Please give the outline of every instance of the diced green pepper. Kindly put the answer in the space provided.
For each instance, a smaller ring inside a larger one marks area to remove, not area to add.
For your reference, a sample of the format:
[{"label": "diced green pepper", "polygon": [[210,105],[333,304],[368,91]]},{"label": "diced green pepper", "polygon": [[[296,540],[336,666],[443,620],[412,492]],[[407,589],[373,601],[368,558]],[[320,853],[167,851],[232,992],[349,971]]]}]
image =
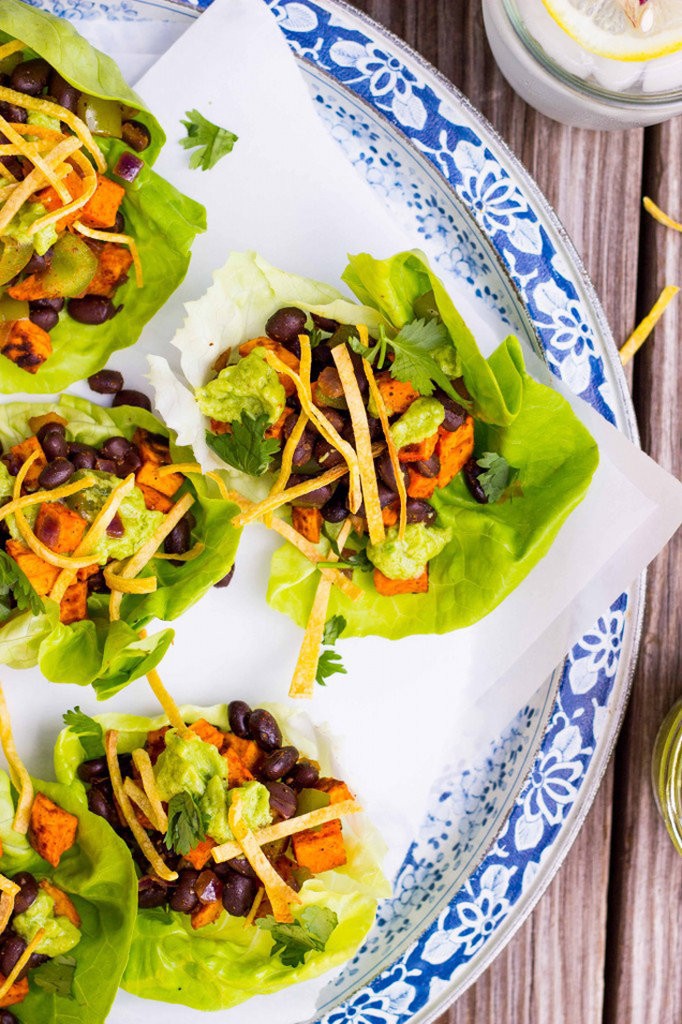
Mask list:
[{"label": "diced green pepper", "polygon": [[7,323],[29,318],[29,302],[15,300],[7,296],[0,296],[0,323]]},{"label": "diced green pepper", "polygon": [[93,134],[103,136],[121,138],[122,132],[122,116],[121,105],[116,101],[81,94],[77,103],[76,113],[82,119]]},{"label": "diced green pepper", "polygon": [[55,244],[50,268],[39,276],[40,283],[48,294],[68,298],[77,296],[83,293],[95,275],[98,265],[98,259],[84,240],[75,234],[64,233]]},{"label": "diced green pepper", "polygon": [[0,258],[0,286],[5,284],[11,280],[24,269],[34,253],[33,243],[28,241],[20,243],[13,239],[6,237]]}]

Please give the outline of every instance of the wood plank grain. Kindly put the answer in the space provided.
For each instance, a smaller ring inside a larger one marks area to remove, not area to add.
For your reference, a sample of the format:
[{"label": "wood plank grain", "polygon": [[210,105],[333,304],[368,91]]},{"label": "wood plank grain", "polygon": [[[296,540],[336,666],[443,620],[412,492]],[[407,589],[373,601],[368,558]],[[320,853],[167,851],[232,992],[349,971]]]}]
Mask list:
[{"label": "wood plank grain", "polygon": [[[682,577],[682,538],[678,535],[650,569],[646,619],[642,650],[629,711],[617,751],[612,876],[607,957],[607,1006],[604,1024],[657,1024],[682,1021],[682,936],[679,926],[679,896],[682,889],[682,859],[674,850],[655,807],[649,779],[650,754],[659,724],[682,689],[682,613],[680,607],[680,581]],[[635,362],[634,393],[644,449],[678,477],[682,474],[682,399],[680,395],[682,360],[680,341],[682,310],[676,300]],[[678,216],[682,210],[682,124],[677,119],[647,132],[646,189],[655,201]],[[640,314],[645,313],[664,284],[680,282],[682,238],[645,217],[643,222]]]},{"label": "wood plank grain", "polygon": [[[618,342],[624,340],[636,321],[637,282],[643,131],[605,135],[561,127],[531,110],[511,90],[498,71],[485,40],[479,0],[456,4],[446,0],[389,2],[385,0],[358,0],[357,5],[402,37],[439,68],[485,114],[529,170],[556,209],[585,262]],[[563,868],[536,909],[495,963],[444,1017],[439,1024],[589,1024],[602,1023],[613,772],[611,767],[591,812]]]}]

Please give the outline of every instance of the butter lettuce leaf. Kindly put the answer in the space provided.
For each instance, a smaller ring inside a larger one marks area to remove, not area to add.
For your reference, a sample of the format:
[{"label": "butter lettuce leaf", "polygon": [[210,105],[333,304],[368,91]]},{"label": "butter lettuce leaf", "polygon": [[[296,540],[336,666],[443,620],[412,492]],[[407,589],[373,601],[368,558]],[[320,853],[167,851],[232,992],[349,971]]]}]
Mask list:
[{"label": "butter lettuce leaf", "polygon": [[[286,966],[275,951],[272,934],[255,927],[245,928],[243,920],[223,915],[216,923],[194,932],[189,916],[160,909],[139,911],[122,987],[133,994],[210,1011],[230,1008],[253,996],[270,994],[294,983],[311,979],[349,960],[373,924],[378,898],[389,895],[390,890],[379,866],[384,848],[380,838],[368,822],[358,814],[343,824],[349,864],[304,881],[301,891],[302,905],[296,909],[296,915],[312,907],[335,913],[339,923],[328,938],[323,951],[312,949],[298,967]],[[323,734],[311,727],[305,732],[294,729],[292,713],[281,707],[272,707],[288,740],[309,757],[320,762],[323,772],[331,772],[330,750]],[[119,751],[130,751],[143,742],[148,730],[168,724],[163,716],[154,719],[116,714],[97,716],[103,728],[119,730]],[[60,781],[82,792],[83,788],[76,771],[84,755],[78,737],[67,729],[60,734],[55,750],[55,770]],[[222,705],[211,708],[182,707],[183,718],[189,723],[203,717],[221,729],[228,729],[227,707]]]},{"label": "butter lettuce leaf", "polygon": [[137,911],[137,884],[135,870],[126,846],[103,820],[88,811],[83,792],[60,784],[33,780],[34,788],[79,818],[77,844],[64,855],[58,868],[54,869],[32,849],[26,837],[16,834],[12,827],[14,804],[9,778],[4,771],[0,771],[0,838],[3,852],[0,858],[0,872],[10,876],[25,870],[32,872],[38,879],[47,878],[71,896],[82,920],[81,939],[68,956],[75,964],[70,984],[37,984],[42,968],[30,973],[28,998],[11,1010],[22,1024],[53,1021],[67,1021],[71,1024],[103,1024],[113,1003],[126,962]]},{"label": "butter lettuce leaf", "polygon": [[[49,681],[93,685],[102,699],[112,695],[135,679],[147,673],[161,661],[174,637],[173,629],[162,629],[141,640],[138,633],[156,619],[167,622],[179,617],[231,570],[241,533],[230,524],[238,508],[220,498],[216,486],[198,475],[192,475],[186,485],[196,497],[192,510],[196,523],[192,537],[206,546],[197,557],[179,566],[165,560],[154,560],[143,572],[157,575],[157,591],[147,595],[124,595],[120,621],[109,622],[108,595],[94,595],[90,601],[90,619],[68,625],[60,623],[57,605],[47,599],[43,602],[45,611],[37,615],[17,609],[0,623],[0,663],[16,668],[38,666]],[[67,437],[97,446],[113,434],[131,438],[138,427],[169,437],[169,430],[147,411],[130,407],[104,408],[72,396],[63,396],[58,403],[11,403],[0,407],[0,441],[5,449],[32,434],[28,419],[54,410],[68,421]],[[192,461],[191,452],[172,446],[173,457],[180,462]]]}]

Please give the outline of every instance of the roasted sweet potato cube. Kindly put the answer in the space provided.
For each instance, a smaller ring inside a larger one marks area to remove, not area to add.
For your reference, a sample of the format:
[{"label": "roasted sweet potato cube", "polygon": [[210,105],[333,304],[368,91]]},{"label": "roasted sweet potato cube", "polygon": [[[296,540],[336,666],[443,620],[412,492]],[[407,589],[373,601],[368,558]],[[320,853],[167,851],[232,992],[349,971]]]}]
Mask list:
[{"label": "roasted sweet potato cube", "polygon": [[86,581],[96,574],[100,571],[100,566],[96,563],[91,565],[77,570],[77,580],[81,582]]},{"label": "roasted sweet potato cube", "polygon": [[320,510],[316,508],[305,508],[293,506],[292,511],[292,525],[297,532],[312,543],[317,544],[321,540],[322,519],[322,515]]},{"label": "roasted sweet potato cube", "polygon": [[55,502],[44,502],[40,505],[34,531],[39,540],[53,551],[57,553],[73,553],[86,532],[88,525],[84,518],[61,502]]},{"label": "roasted sweet potato cube", "polygon": [[223,911],[223,906],[222,901],[216,901],[205,904],[191,914],[191,924],[193,929],[197,930],[217,921]]},{"label": "roasted sweet potato cube", "polygon": [[159,729],[150,731],[147,736],[145,744],[145,749],[149,755],[152,764],[155,764],[159,756],[165,749],[165,736],[170,727],[166,726]]},{"label": "roasted sweet potato cube", "polygon": [[59,866],[61,858],[65,852],[72,848],[75,843],[78,829],[78,817],[60,807],[42,793],[37,793],[34,800],[31,811],[29,837],[31,844],[36,852],[55,868]]},{"label": "roasted sweet potato cube", "polygon": [[232,432],[231,424],[226,422],[216,420],[211,418],[210,422],[211,432],[217,435],[227,434]]},{"label": "roasted sweet potato cube", "polygon": [[211,852],[217,845],[213,839],[207,837],[185,855],[185,859],[197,870],[202,870],[211,858]]},{"label": "roasted sweet potato cube", "polygon": [[293,410],[289,407],[285,406],[284,410],[276,422],[268,427],[265,432],[265,437],[278,439],[282,437],[284,427],[289,417],[293,414]]},{"label": "roasted sweet potato cube", "polygon": [[245,767],[252,771],[260,765],[264,755],[254,740],[243,739],[232,733],[228,733],[225,738],[225,747],[233,750]]},{"label": "roasted sweet potato cube", "polygon": [[[6,994],[0,1000],[0,1008],[4,1008],[21,1003],[26,999],[29,993],[29,983],[26,977],[19,981],[15,981]],[[6,978],[0,973],[0,985],[5,983]]]},{"label": "roasted sweet potato cube", "polygon": [[[247,355],[257,347],[264,347],[271,351],[284,363],[296,372],[298,372],[300,365],[299,359],[280,343],[266,337],[259,337],[247,341],[239,347],[239,352],[242,357]],[[280,373],[278,378],[285,391],[287,397],[292,396],[296,393],[296,386],[286,374]]]},{"label": "roasted sweet potato cube", "polygon": [[48,595],[60,573],[60,569],[47,563],[19,541],[9,540],[6,544],[6,551],[14,559],[30,581],[37,593],[41,596]]},{"label": "roasted sweet potato cube", "polygon": [[114,181],[102,175],[98,175],[98,182],[96,191],[81,210],[79,216],[79,220],[88,227],[96,229],[106,229],[114,226],[119,208],[125,196],[125,189]]},{"label": "roasted sweet potato cube", "polygon": [[329,795],[331,805],[354,799],[353,795],[345,782],[334,778],[326,777],[319,779],[314,788]]},{"label": "roasted sweet potato cube", "polygon": [[437,477],[427,477],[411,468],[408,468],[408,477],[407,496],[414,498],[429,499],[435,491],[437,484]]},{"label": "roasted sweet potato cube", "polygon": [[228,747],[223,752],[223,757],[226,759],[228,767],[228,788],[232,788],[240,786],[254,779],[254,776],[232,748]]},{"label": "roasted sweet potato cube", "polygon": [[374,585],[377,592],[382,596],[392,597],[397,595],[419,593],[427,593],[429,584],[428,566],[419,578],[407,580],[394,580],[387,577],[377,569],[375,568],[373,574]]},{"label": "roasted sweet potato cube", "polygon": [[420,397],[418,393],[409,382],[401,382],[393,378],[388,370],[376,375],[376,382],[381,394],[389,416],[404,413],[416,399]]},{"label": "roasted sweet potato cube", "polygon": [[136,475],[136,482],[140,485],[145,485],[169,497],[173,496],[184,482],[184,475],[177,473],[159,475],[159,468],[171,464],[171,458],[167,439],[158,435],[154,435],[138,427],[132,440],[136,445],[143,462]]},{"label": "roasted sweet potato cube", "polygon": [[220,751],[224,745],[225,739],[225,734],[204,719],[200,719],[190,726],[190,731],[196,734],[205,742],[214,746]]},{"label": "roasted sweet potato cube", "polygon": [[342,866],[347,863],[347,858],[340,821],[335,820],[326,823],[315,829],[311,829],[295,834],[292,838],[294,854],[300,867],[306,868],[314,874]]},{"label": "roasted sweet potato cube", "polygon": [[[60,196],[51,185],[37,193],[36,197],[48,212],[54,212],[64,205]],[[81,197],[83,189],[83,178],[75,171],[71,171],[66,177],[64,182],[70,193],[72,200]],[[57,231],[62,231],[72,224],[81,217],[83,211],[79,209],[67,215],[59,220],[56,225]]]},{"label": "roasted sweet potato cube", "polygon": [[0,353],[13,362],[20,368],[29,373],[36,373],[52,353],[52,345],[50,335],[38,325],[27,319],[22,319],[14,322],[7,332],[0,332]]},{"label": "roasted sweet potato cube", "polygon": [[87,618],[87,605],[88,587],[87,582],[76,582],[68,587],[60,604],[60,620],[63,624],[68,625]]},{"label": "roasted sweet potato cube", "polygon": [[384,526],[390,528],[398,523],[399,515],[399,507],[394,505],[387,505],[382,510],[382,519]]},{"label": "roasted sweet potato cube", "polygon": [[404,463],[426,461],[431,458],[439,441],[439,434],[438,431],[418,443],[405,445],[399,451],[399,462]]},{"label": "roasted sweet potato cube", "polygon": [[22,489],[26,492],[35,492],[39,487],[39,479],[40,475],[47,464],[47,460],[37,437],[34,435],[11,447],[8,453],[13,461],[17,461],[22,465],[34,452],[38,452],[38,456],[32,464],[24,481]]},{"label": "roasted sweet potato cube", "polygon": [[55,906],[55,916],[64,916],[77,928],[81,927],[81,919],[74,904],[68,895],[62,890],[45,878],[39,882],[40,887],[53,899]]},{"label": "roasted sweet potato cube", "polygon": [[83,295],[89,294],[107,297],[113,297],[118,287],[125,282],[133,262],[132,256],[129,250],[123,246],[112,243],[105,243],[96,252],[98,259],[98,266],[95,275]]},{"label": "roasted sweet potato cube", "polygon": [[147,509],[159,511],[165,514],[172,508],[173,502],[164,494],[154,488],[144,484],[140,483],[138,478],[136,482],[137,487],[142,491]]},{"label": "roasted sweet potato cube", "polygon": [[474,422],[472,417],[468,416],[464,423],[455,432],[449,432],[439,427],[439,438],[436,451],[440,460],[440,469],[437,479],[438,488],[444,488],[461,470],[473,453],[474,447]]}]

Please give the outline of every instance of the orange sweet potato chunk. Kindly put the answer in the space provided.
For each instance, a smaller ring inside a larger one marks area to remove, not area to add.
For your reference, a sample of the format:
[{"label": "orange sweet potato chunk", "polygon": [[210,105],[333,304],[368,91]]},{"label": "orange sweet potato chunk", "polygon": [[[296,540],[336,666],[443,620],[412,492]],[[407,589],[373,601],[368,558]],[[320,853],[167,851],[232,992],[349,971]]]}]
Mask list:
[{"label": "orange sweet potato chunk", "polygon": [[118,288],[127,278],[133,259],[129,250],[123,246],[112,243],[106,243],[97,251],[98,265],[95,275],[83,293],[107,297],[112,297]]},{"label": "orange sweet potato chunk", "polygon": [[38,456],[31,466],[25,478],[23,486],[24,492],[35,492],[38,488],[40,475],[47,464],[47,460],[37,437],[34,435],[16,444],[9,449],[9,454],[19,461],[22,465],[34,452],[38,452]]},{"label": "orange sweet potato chunk", "polygon": [[435,491],[438,482],[436,477],[427,477],[411,468],[408,468],[408,477],[407,496],[414,498],[429,499]]},{"label": "orange sweet potato chunk", "polygon": [[135,484],[141,491],[144,497],[145,505],[148,510],[154,510],[159,511],[165,514],[172,508],[173,502],[165,495],[154,488],[142,483],[138,479]]},{"label": "orange sweet potato chunk", "polygon": [[391,416],[404,413],[420,395],[409,382],[401,382],[393,378],[388,370],[376,376],[376,382],[383,399],[388,415]]},{"label": "orange sweet potato chunk", "polygon": [[223,911],[223,906],[222,901],[217,900],[202,906],[191,914],[191,924],[193,929],[197,930],[217,921]]},{"label": "orange sweet potato chunk", "polygon": [[399,461],[403,463],[426,461],[431,458],[439,441],[439,434],[438,431],[418,443],[406,445],[399,450]]},{"label": "orange sweet potato chunk", "polygon": [[292,838],[294,853],[299,866],[306,868],[314,874],[320,873],[346,864],[347,858],[340,821],[335,820],[326,823],[316,829],[307,830],[295,834]]},{"label": "orange sweet potato chunk", "polygon": [[114,181],[102,175],[98,175],[98,183],[95,193],[80,211],[78,219],[86,226],[95,229],[106,229],[114,226],[119,208],[125,196],[125,189]]},{"label": "orange sweet potato chunk", "polygon": [[190,726],[190,731],[196,734],[205,742],[214,746],[220,751],[224,745],[225,739],[225,734],[204,719],[200,719]]},{"label": "orange sweet potato chunk", "polygon": [[81,582],[75,582],[68,587],[60,604],[60,620],[63,624],[68,625],[87,618],[87,604],[88,586],[86,581]]},{"label": "orange sweet potato chunk", "polygon": [[354,799],[353,795],[345,782],[334,778],[327,777],[325,778],[320,778],[314,788],[329,795],[331,805]]},{"label": "orange sweet potato chunk", "polygon": [[[24,978],[20,981],[17,981],[13,984],[5,995],[0,1001],[0,1008],[4,1008],[21,1003],[25,1000],[29,993],[29,985],[28,978]],[[0,985],[4,983],[6,978],[0,973]]]},{"label": "orange sweet potato chunk", "polygon": [[259,765],[263,758],[262,752],[255,741],[241,738],[232,733],[228,733],[225,737],[225,745],[227,749],[232,749],[245,767],[251,771]]},{"label": "orange sweet potato chunk", "polygon": [[136,446],[143,461],[141,466],[136,475],[136,481],[138,485],[145,485],[168,497],[172,497],[182,485],[184,478],[183,474],[175,473],[164,475],[159,475],[159,469],[171,463],[168,441],[164,438],[150,433],[142,428],[138,428],[133,437],[133,441]]},{"label": "orange sweet potato chunk", "polygon": [[441,465],[437,480],[437,484],[440,489],[448,485],[467,462],[473,453],[474,447],[474,422],[472,417],[468,416],[464,423],[455,432],[449,432],[439,428],[439,439],[436,449]]},{"label": "orange sweet potato chunk", "polygon": [[60,573],[60,569],[47,563],[19,541],[9,540],[6,544],[6,552],[14,559],[30,581],[37,593],[41,596],[46,596],[50,592]]},{"label": "orange sweet potato chunk", "polygon": [[55,906],[55,916],[64,916],[77,928],[81,927],[81,919],[75,906],[70,897],[62,890],[45,878],[39,882],[40,887],[53,899]]},{"label": "orange sweet potato chunk", "polygon": [[211,852],[217,845],[213,839],[207,837],[185,855],[185,859],[197,870],[202,870],[211,858]]},{"label": "orange sweet potato chunk", "polygon": [[40,541],[56,553],[67,554],[74,552],[86,532],[88,524],[84,518],[61,502],[44,502],[40,505],[34,529],[36,535]]},{"label": "orange sweet potato chunk", "polygon": [[320,510],[315,508],[306,508],[293,506],[292,511],[292,524],[294,529],[311,543],[318,544],[321,538],[322,520],[322,515]]},{"label": "orange sweet potato chunk", "polygon": [[36,793],[31,811],[29,837],[31,844],[36,852],[55,868],[59,866],[61,858],[65,852],[72,848],[75,843],[78,829],[78,818],[69,812],[61,808],[42,793]]},{"label": "orange sweet potato chunk", "polygon": [[403,594],[422,593],[427,593],[429,584],[428,571],[428,566],[419,578],[408,580],[394,580],[387,577],[375,567],[373,575],[375,589],[380,595],[389,597]]},{"label": "orange sweet potato chunk", "polygon": [[[20,368],[29,373],[36,373],[52,353],[52,345],[50,335],[38,325],[27,319],[22,319],[14,322],[7,333],[3,333],[0,337],[0,353],[13,362]],[[10,294],[15,289],[7,289]],[[26,300],[34,297],[29,295]],[[37,298],[44,297],[38,294]]]},{"label": "orange sweet potato chunk", "polygon": [[240,786],[254,779],[254,776],[238,756],[232,748],[228,747],[223,753],[228,765],[228,788],[232,788]]},{"label": "orange sweet potato chunk", "polygon": [[165,749],[165,736],[170,727],[164,726],[159,729],[150,731],[147,736],[145,744],[145,749],[149,755],[152,764],[155,764],[159,756]]}]

